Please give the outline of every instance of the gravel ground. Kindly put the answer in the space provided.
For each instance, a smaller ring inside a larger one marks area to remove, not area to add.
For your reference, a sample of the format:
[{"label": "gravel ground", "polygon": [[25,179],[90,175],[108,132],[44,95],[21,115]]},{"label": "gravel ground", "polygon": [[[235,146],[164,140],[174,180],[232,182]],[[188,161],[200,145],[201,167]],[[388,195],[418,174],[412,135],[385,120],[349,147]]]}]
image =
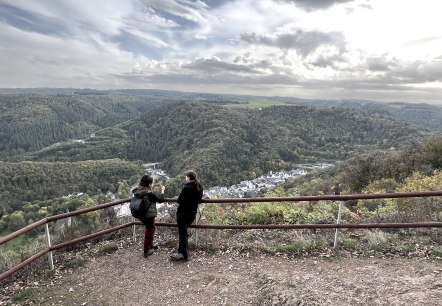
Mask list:
[{"label": "gravel ground", "polygon": [[[313,258],[300,259],[285,255],[273,256],[261,254],[252,254],[227,250],[211,255],[202,251],[193,251],[189,262],[171,262],[167,256],[173,249],[164,244],[149,258],[142,257],[142,244],[138,243],[121,243],[119,249],[114,253],[102,256],[91,256],[83,267],[73,270],[65,267],[57,269],[54,275],[28,283],[12,284],[2,290],[3,297],[0,301],[0,305],[187,305],[441,305],[442,297],[442,264],[440,260],[396,258],[390,259],[366,258]],[[11,299],[15,287],[26,288],[36,288],[35,292],[29,299],[18,302]],[[71,254],[72,258],[85,255],[78,252]]]}]

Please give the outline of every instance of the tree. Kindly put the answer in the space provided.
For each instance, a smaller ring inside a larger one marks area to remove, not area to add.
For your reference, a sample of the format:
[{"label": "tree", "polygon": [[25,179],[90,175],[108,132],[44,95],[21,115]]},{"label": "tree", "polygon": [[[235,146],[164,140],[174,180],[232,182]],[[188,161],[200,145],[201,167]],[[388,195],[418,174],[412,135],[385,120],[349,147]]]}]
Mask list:
[{"label": "tree", "polygon": [[18,230],[26,226],[27,225],[26,221],[24,217],[24,213],[21,211],[17,211],[12,213],[9,215],[9,221],[7,227],[7,229],[11,232]]},{"label": "tree", "polygon": [[126,180],[124,180],[118,183],[117,197],[120,199],[124,199],[129,197],[129,193],[130,189],[128,184],[127,184]]}]

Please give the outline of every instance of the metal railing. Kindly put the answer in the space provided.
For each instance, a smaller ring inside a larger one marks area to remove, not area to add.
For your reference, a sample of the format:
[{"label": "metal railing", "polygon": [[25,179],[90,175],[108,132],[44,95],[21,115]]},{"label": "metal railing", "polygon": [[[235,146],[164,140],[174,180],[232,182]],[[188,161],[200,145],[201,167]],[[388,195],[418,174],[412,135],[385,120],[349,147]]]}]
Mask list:
[{"label": "metal railing", "polygon": [[[194,224],[190,227],[197,228],[220,229],[317,229],[324,228],[336,230],[335,235],[334,248],[336,245],[337,237],[339,228],[442,228],[442,222],[391,223],[341,224],[342,203],[349,200],[374,199],[423,197],[442,196],[442,191],[427,191],[425,192],[391,193],[377,194],[330,195],[314,196],[278,197],[246,198],[234,198],[204,199],[201,203],[227,203],[231,204],[235,203],[280,202],[323,201],[340,201],[340,208],[338,212],[337,222],[333,224],[273,224],[263,225],[259,224],[239,225]],[[11,240],[20,236],[42,225],[45,225],[45,230],[47,247],[7,271],[0,274],[0,281],[8,277],[47,253],[48,257],[50,269],[54,268],[53,264],[52,253],[55,250],[128,227],[143,224],[138,221],[134,221],[58,244],[52,246],[48,224],[58,220],[74,216],[81,215],[86,213],[111,207],[129,202],[131,199],[124,199],[75,211],[47,217],[12,233],[0,238],[0,246]],[[158,222],[155,226],[174,227],[178,226],[174,223],[166,223]],[[166,198],[164,202],[176,202],[176,199]]]}]

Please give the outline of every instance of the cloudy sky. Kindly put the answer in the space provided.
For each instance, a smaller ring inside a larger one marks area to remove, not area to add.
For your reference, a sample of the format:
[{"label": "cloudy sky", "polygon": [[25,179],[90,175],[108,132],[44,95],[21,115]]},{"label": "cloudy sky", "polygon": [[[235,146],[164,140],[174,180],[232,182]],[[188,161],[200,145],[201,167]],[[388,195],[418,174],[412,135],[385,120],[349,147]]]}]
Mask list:
[{"label": "cloudy sky", "polygon": [[383,101],[425,102],[442,104],[442,0],[233,0],[229,1],[205,0],[0,0],[0,87],[68,87],[105,89],[118,88],[149,88],[203,92],[289,96],[303,98],[338,99],[365,99]]}]

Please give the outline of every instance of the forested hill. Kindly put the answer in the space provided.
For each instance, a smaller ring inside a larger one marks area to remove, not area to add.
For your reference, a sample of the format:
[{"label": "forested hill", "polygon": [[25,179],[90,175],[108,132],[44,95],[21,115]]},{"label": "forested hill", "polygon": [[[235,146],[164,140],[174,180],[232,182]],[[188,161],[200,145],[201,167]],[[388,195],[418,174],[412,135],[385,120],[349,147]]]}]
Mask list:
[{"label": "forested hill", "polygon": [[90,135],[100,128],[108,127],[135,117],[141,113],[169,102],[162,97],[101,95],[97,93],[89,94],[83,92],[79,94],[0,94],[0,159],[6,159],[17,154],[38,150],[60,141],[65,141],[69,139],[80,139]]},{"label": "forested hill", "polygon": [[199,170],[204,178],[213,184],[229,184],[245,178],[252,178],[263,173],[281,168],[288,162],[298,163],[325,160],[342,160],[376,148],[385,149],[399,146],[413,139],[418,139],[425,134],[416,127],[412,127],[389,116],[372,111],[340,109],[322,109],[304,106],[276,106],[260,109],[230,109],[219,106],[193,103],[184,103],[165,108],[159,113],[143,116],[146,131],[142,133],[142,127],[128,126],[132,135],[136,135],[135,149],[132,158],[146,157],[150,160],[163,161],[166,169],[174,175],[189,167]]},{"label": "forested hill", "polygon": [[244,179],[253,178],[269,171],[283,168],[288,163],[311,162],[329,160],[343,160],[367,151],[397,147],[408,142],[425,136],[427,132],[406,124],[388,115],[371,110],[360,110],[317,108],[308,106],[276,106],[260,109],[233,109],[219,105],[196,102],[180,102],[149,110],[139,117],[96,132],[94,138],[88,137],[82,142],[65,142],[56,144],[21,158],[36,161],[75,161],[97,159],[119,158],[125,160],[139,160],[151,162],[163,162],[163,166],[171,175],[175,176],[190,168],[197,169],[207,185],[225,185],[232,184]]}]

